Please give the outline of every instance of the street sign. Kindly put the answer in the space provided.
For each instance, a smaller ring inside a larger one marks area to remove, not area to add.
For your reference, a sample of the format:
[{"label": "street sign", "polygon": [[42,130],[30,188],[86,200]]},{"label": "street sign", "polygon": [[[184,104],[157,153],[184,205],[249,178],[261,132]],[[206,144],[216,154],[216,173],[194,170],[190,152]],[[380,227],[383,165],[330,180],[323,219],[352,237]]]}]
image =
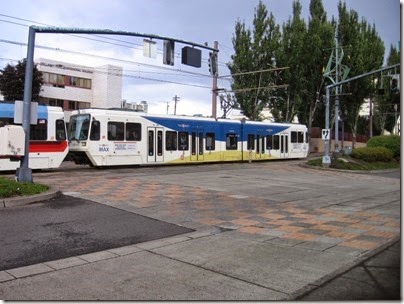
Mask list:
[{"label": "street sign", "polygon": [[322,129],[322,140],[329,140],[330,138],[330,133],[331,135],[330,129]]},{"label": "street sign", "polygon": [[[14,104],[14,123],[17,124],[22,124],[23,122],[23,114],[24,106],[23,101],[16,100]],[[30,102],[30,123],[31,125],[35,125],[37,124],[38,116],[38,102]]]},{"label": "street sign", "polygon": [[323,156],[322,163],[325,164],[331,164],[331,160],[330,156]]}]

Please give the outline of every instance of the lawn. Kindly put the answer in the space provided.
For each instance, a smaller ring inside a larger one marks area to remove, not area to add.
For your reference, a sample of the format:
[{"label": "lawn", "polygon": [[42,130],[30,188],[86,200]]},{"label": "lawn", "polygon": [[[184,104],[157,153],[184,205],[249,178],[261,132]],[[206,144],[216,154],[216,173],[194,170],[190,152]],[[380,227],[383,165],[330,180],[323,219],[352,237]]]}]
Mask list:
[{"label": "lawn", "polygon": [[[400,168],[400,161],[394,160],[390,162],[366,162],[362,160],[355,159],[348,156],[343,156],[345,157],[340,157],[336,160],[332,162],[332,163],[329,167],[331,168],[345,170],[360,170],[367,171],[378,170],[389,169]],[[313,166],[317,166],[322,167],[322,158],[316,158],[308,161],[308,165]]]},{"label": "lawn", "polygon": [[10,178],[0,177],[0,198],[5,198],[17,196],[25,196],[37,194],[47,191],[49,188],[48,186],[40,184],[18,182]]}]

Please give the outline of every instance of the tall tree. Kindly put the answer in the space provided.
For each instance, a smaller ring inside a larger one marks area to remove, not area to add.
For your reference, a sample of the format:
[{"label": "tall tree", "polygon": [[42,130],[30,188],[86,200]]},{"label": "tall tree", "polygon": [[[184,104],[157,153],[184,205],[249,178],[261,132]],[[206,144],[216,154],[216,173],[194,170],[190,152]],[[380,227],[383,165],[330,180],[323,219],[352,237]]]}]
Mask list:
[{"label": "tall tree", "polygon": [[310,13],[307,34],[305,38],[304,53],[302,59],[306,67],[304,77],[306,80],[305,94],[303,96],[303,101],[300,106],[298,116],[299,122],[307,124],[310,135],[312,126],[319,126],[323,127],[325,119],[322,95],[324,94],[324,87],[327,81],[323,76],[324,69],[327,64],[331,51],[334,46],[334,30],[331,23],[327,19],[327,15],[321,0],[311,0],[309,9]]},{"label": "tall tree", "polygon": [[[26,59],[19,61],[15,66],[8,64],[4,69],[0,70],[0,90],[4,97],[8,101],[23,100],[25,79]],[[38,100],[41,89],[43,82],[42,77],[42,73],[38,70],[36,65],[34,65],[33,70],[32,95],[32,100]]]},{"label": "tall tree", "polygon": [[233,76],[232,90],[235,92],[235,96],[238,104],[246,116],[253,120],[260,120],[260,114],[268,102],[271,95],[271,87],[276,81],[276,76],[270,72],[264,71],[274,66],[275,52],[279,48],[280,34],[279,26],[275,24],[275,19],[272,13],[268,16],[268,12],[265,5],[260,1],[255,11],[253,23],[253,31],[246,27],[245,22],[237,21],[233,38],[233,45],[235,53],[232,57],[232,62],[228,66]]},{"label": "tall tree", "polygon": [[277,94],[271,100],[269,107],[276,121],[292,121],[297,114],[303,100],[307,85],[307,81],[305,75],[306,64],[302,59],[304,56],[305,41],[307,29],[305,21],[301,16],[302,7],[299,1],[293,1],[293,17],[283,24],[282,31],[281,47],[277,53],[277,63],[282,67],[288,67],[288,69],[282,72],[277,80],[288,84],[287,90],[277,90]]}]

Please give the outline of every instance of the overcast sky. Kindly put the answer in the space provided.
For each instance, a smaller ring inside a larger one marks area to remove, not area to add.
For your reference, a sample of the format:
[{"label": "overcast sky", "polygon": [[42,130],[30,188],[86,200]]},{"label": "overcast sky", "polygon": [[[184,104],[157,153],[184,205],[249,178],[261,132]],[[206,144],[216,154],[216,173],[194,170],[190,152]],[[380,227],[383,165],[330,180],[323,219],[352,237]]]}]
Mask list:
[{"label": "overcast sky", "polygon": [[[48,25],[72,28],[105,29],[154,34],[202,44],[207,43],[212,47],[215,40],[219,42],[219,74],[223,76],[229,73],[225,66],[233,52],[232,41],[236,20],[242,20],[252,29],[252,21],[258,1],[246,0],[116,0],[110,1],[88,0],[51,1],[47,0],[15,0],[4,2],[0,9],[0,69],[8,63],[13,63],[26,57],[26,44],[28,40],[28,25]],[[35,59],[46,58],[97,67],[106,64],[122,66],[124,70],[122,98],[130,102],[138,103],[143,100],[148,101],[150,113],[166,113],[169,104],[168,112],[172,114],[174,110],[173,96],[177,95],[181,98],[177,105],[177,114],[211,114],[211,89],[212,81],[209,75],[207,60],[208,50],[202,50],[202,68],[195,68],[182,65],[180,57],[175,58],[175,65],[171,67],[163,65],[161,52],[153,59],[143,57],[143,38],[120,36],[107,36],[116,40],[90,36],[93,40],[58,34],[36,34]],[[371,24],[375,23],[377,31],[384,42],[387,55],[392,44],[397,47],[400,40],[400,0],[346,0],[347,7],[356,11]],[[292,14],[292,0],[263,0],[268,10],[273,13],[278,24],[285,22]],[[338,0],[322,0],[329,20],[337,14]],[[307,21],[310,0],[301,0],[303,15]],[[219,88],[230,88],[229,79],[219,79]],[[178,57],[184,44],[176,44],[176,51]],[[158,40],[158,50],[162,51],[162,42]],[[217,114],[221,115],[220,105]]]}]

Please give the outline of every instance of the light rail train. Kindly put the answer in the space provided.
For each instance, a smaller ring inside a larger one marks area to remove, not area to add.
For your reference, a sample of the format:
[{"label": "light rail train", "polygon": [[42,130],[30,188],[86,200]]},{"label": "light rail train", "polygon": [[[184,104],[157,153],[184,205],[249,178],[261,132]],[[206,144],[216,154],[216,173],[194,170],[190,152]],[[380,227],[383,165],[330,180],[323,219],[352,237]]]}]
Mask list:
[{"label": "light rail train", "polygon": [[[38,111],[37,124],[30,127],[29,158],[29,167],[32,169],[40,169],[59,168],[68,153],[68,143],[66,133],[66,126],[62,107],[55,107],[43,105],[38,105]],[[0,102],[0,127],[6,125],[15,125],[14,120],[14,102]],[[0,158],[0,171],[5,171],[16,170],[20,165],[20,161],[11,160],[7,158]],[[0,139],[0,145],[6,143]]]},{"label": "light rail train", "polygon": [[309,152],[307,127],[301,124],[273,123],[181,116],[155,115],[120,109],[92,109],[73,110],[70,120],[68,132],[69,146],[69,154],[77,164],[86,164],[97,167],[108,166],[164,164],[180,164],[193,163],[282,159],[299,158],[306,158]]}]

